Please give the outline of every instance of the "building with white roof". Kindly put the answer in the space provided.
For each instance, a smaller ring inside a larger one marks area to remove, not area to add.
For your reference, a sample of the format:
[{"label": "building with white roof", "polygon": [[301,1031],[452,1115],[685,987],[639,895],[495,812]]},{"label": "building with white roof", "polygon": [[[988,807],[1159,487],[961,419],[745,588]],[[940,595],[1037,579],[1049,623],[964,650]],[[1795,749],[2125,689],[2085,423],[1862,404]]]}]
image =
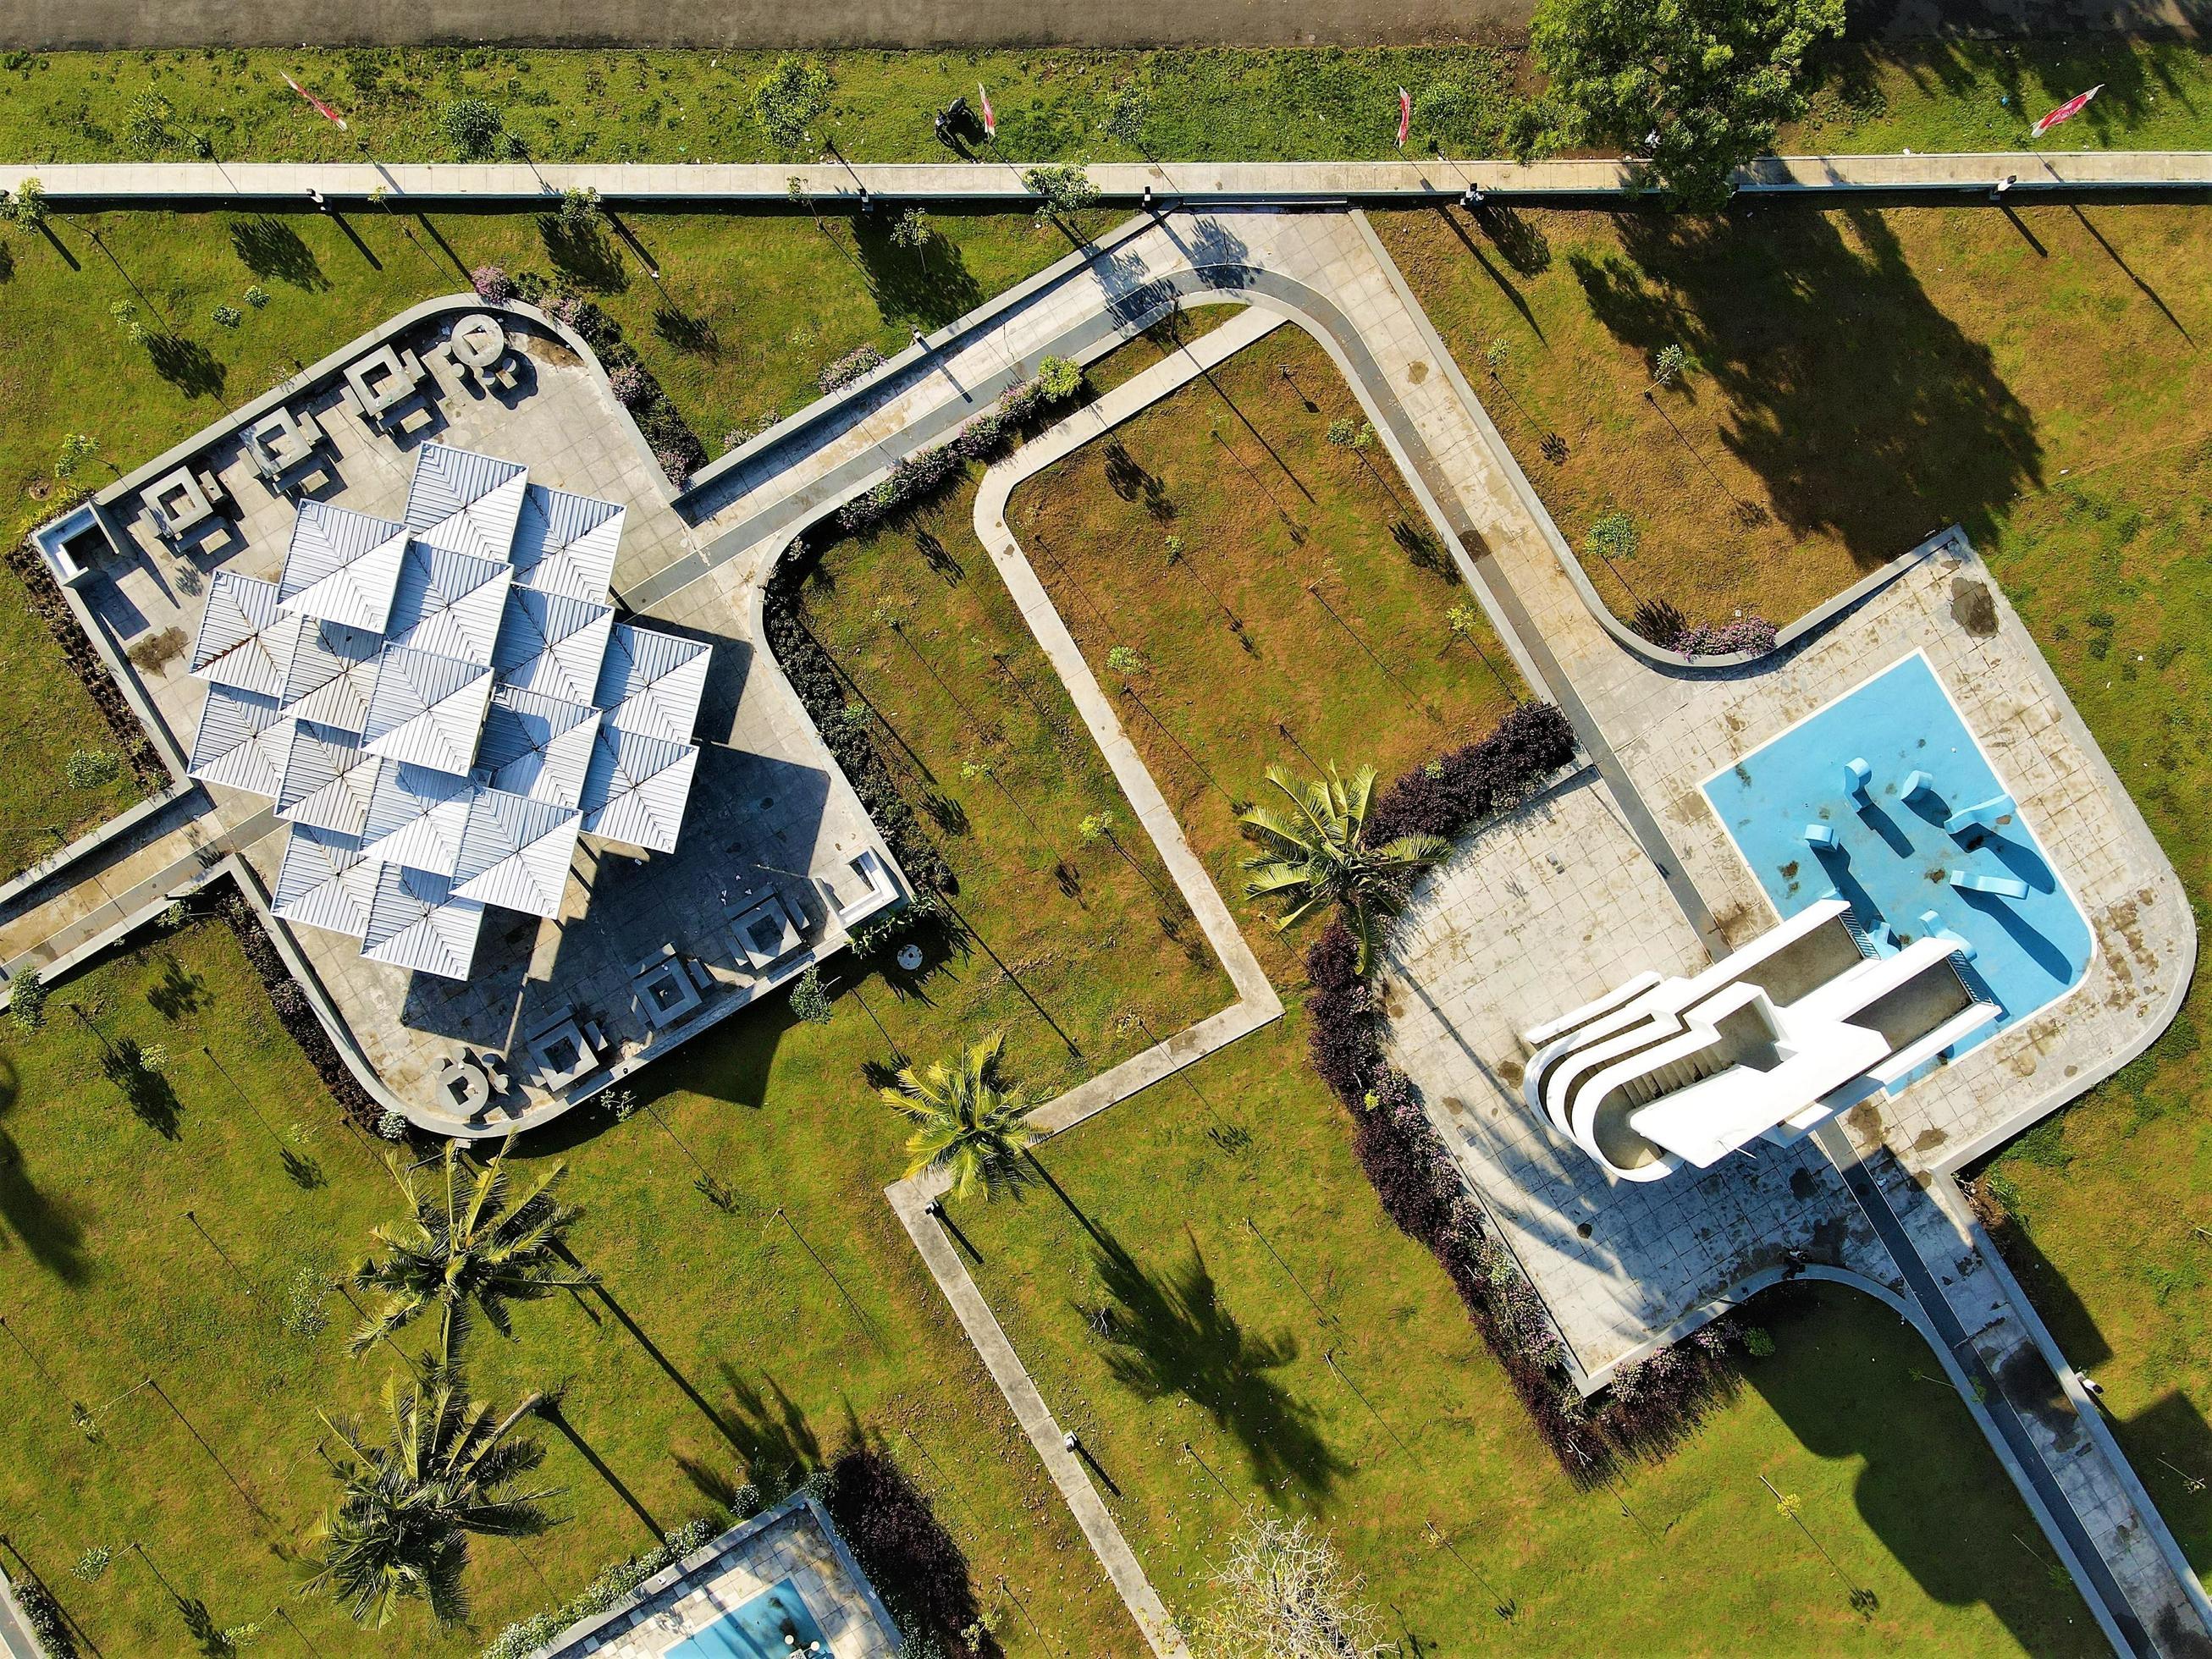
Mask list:
[{"label": "building with white roof", "polygon": [[692,738],[710,663],[707,643],[617,622],[607,592],[625,518],[621,505],[532,484],[523,465],[433,442],[420,448],[402,523],[310,500],[301,504],[280,575],[273,583],[220,569],[213,577],[190,668],[209,688],[187,767],[191,777],[268,797],[290,826],[272,904],[279,918],[356,937],[368,959],[451,979],[468,978],[486,905],[558,918],[580,835],[655,852],[674,850],[700,754]]}]

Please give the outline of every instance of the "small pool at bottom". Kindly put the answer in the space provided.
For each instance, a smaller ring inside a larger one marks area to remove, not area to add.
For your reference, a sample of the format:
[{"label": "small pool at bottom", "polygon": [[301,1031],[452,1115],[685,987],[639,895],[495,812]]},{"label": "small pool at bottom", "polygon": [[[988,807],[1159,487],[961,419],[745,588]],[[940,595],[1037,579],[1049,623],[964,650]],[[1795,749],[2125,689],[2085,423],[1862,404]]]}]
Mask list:
[{"label": "small pool at bottom", "polygon": [[[2031,1016],[2078,983],[2094,953],[2091,930],[2030,827],[2017,810],[1984,836],[1954,837],[1942,827],[1950,815],[2007,792],[1923,653],[1916,653],[1844,694],[1703,784],[1705,794],[1778,911],[1785,918],[1833,890],[1850,903],[1856,920],[1870,933],[1887,925],[1902,945],[1923,933],[1923,915],[1933,909],[1939,927],[1972,943],[1976,956],[1961,971],[1971,990],[2001,1006],[2001,1017],[1962,1048]],[[2021,899],[1960,890],[1948,878],[1959,872],[2018,879],[2028,890]],[[1847,788],[1845,765],[1863,758],[1871,771],[1863,800]],[[1834,832],[1834,846],[1818,849],[1804,840],[1806,827],[1818,823]],[[1906,799],[1904,785],[1915,770],[1931,775],[1929,789]]]},{"label": "small pool at bottom", "polygon": [[665,1659],[787,1659],[787,1656],[813,1651],[827,1657],[830,1650],[814,1618],[790,1582],[786,1579],[729,1612],[668,1651]]}]

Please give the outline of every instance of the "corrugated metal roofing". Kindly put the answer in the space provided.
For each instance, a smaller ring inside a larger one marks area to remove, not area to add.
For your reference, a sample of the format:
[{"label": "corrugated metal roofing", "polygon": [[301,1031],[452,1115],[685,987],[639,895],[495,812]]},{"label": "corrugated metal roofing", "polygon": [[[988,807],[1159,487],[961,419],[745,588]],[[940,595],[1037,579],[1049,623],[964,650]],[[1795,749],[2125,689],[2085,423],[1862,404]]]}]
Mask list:
[{"label": "corrugated metal roofing", "polygon": [[504,562],[410,541],[404,556],[386,631],[388,643],[489,666],[499,632],[512,568]]},{"label": "corrugated metal roofing", "polygon": [[277,585],[220,569],[212,576],[189,672],[213,683],[281,698],[296,623],[278,613]]},{"label": "corrugated metal roofing", "polygon": [[460,896],[550,918],[559,916],[580,824],[578,811],[495,789],[479,789],[471,799],[459,860],[453,872],[454,891]]},{"label": "corrugated metal roofing", "polygon": [[490,670],[470,663],[398,647],[388,647],[381,656],[363,735],[364,745],[376,754],[459,775],[470,771],[492,687]]},{"label": "corrugated metal roofing", "polygon": [[652,735],[673,743],[688,743],[696,726],[710,659],[710,647],[701,641],[621,623],[613,631],[592,701],[607,713],[608,723],[620,729]]},{"label": "corrugated metal roofing", "polygon": [[563,805],[578,805],[600,714],[593,708],[510,686],[495,686],[477,755],[477,767],[489,771],[492,784],[501,789]]},{"label": "corrugated metal roofing", "polygon": [[592,705],[613,625],[611,607],[515,586],[508,590],[498,642],[492,660],[502,683],[578,703]]},{"label": "corrugated metal roofing", "polygon": [[277,816],[328,830],[358,836],[364,826],[380,767],[387,763],[366,753],[354,738],[336,730],[295,720],[276,800]]},{"label": "corrugated metal roofing", "polygon": [[282,696],[289,714],[358,736],[365,728],[383,642],[376,634],[335,623],[301,618]]},{"label": "corrugated metal roofing", "polygon": [[273,798],[277,793],[289,745],[290,722],[276,699],[216,684],[210,687],[187,768],[188,775],[201,781],[219,784]]},{"label": "corrugated metal roofing", "polygon": [[526,492],[512,553],[518,584],[592,603],[602,600],[610,586],[625,518],[625,509],[611,502],[531,484]]},{"label": "corrugated metal roofing", "polygon": [[364,855],[375,861],[397,864],[449,877],[457,865],[474,787],[466,779],[430,769],[398,763],[379,768],[362,833]]},{"label": "corrugated metal roofing", "polygon": [[380,867],[362,952],[368,959],[462,981],[466,980],[483,917],[482,903],[453,896],[446,878],[418,869],[387,865]]},{"label": "corrugated metal roofing", "polygon": [[646,733],[627,732],[603,725],[599,732],[582,793],[583,830],[649,850],[674,850],[699,753],[696,746],[670,742]]},{"label": "corrugated metal roofing", "polygon": [[330,620],[380,633],[387,619],[406,542],[404,526],[311,500],[301,503],[279,584],[279,606],[287,612]]},{"label": "corrugated metal roofing", "polygon": [[295,825],[289,837],[272,902],[272,912],[281,919],[362,938],[368,928],[378,867],[362,860],[358,837],[309,824]]}]

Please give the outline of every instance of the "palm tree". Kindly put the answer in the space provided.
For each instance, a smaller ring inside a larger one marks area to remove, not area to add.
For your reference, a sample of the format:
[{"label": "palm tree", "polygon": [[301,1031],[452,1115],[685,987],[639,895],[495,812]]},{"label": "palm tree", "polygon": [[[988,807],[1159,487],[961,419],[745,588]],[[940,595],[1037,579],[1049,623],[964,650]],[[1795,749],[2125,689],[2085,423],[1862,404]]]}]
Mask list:
[{"label": "palm tree", "polygon": [[1018,1187],[1026,1178],[1019,1155],[1038,1138],[1026,1120],[1034,1108],[1019,1088],[1001,1087],[995,1072],[1004,1041],[1002,1032],[964,1049],[951,1065],[938,1060],[919,1073],[911,1065],[897,1072],[896,1085],[881,1090],[883,1098],[916,1126],[906,1146],[912,1157],[908,1177],[935,1169],[950,1172],[951,1195],[965,1199],[981,1188],[987,1199]]},{"label": "palm tree", "polygon": [[1410,834],[1374,848],[1364,839],[1376,774],[1372,765],[1360,768],[1348,781],[1340,778],[1332,763],[1327,777],[1299,788],[1280,767],[1269,767],[1267,780],[1291,804],[1291,814],[1256,805],[1238,816],[1246,836],[1263,850],[1242,864],[1249,875],[1243,891],[1247,899],[1282,898],[1289,907],[1276,923],[1279,931],[1291,927],[1322,906],[1340,906],[1357,944],[1358,972],[1366,973],[1372,955],[1374,916],[1396,912],[1407,877],[1448,855],[1450,843],[1434,835]]},{"label": "palm tree", "polygon": [[517,1422],[538,1407],[542,1396],[534,1393],[496,1424],[486,1405],[466,1399],[461,1378],[447,1370],[426,1393],[392,1377],[385,1389],[391,1424],[388,1439],[372,1448],[355,1423],[323,1419],[349,1455],[331,1467],[342,1484],[341,1496],[320,1522],[323,1565],[301,1591],[330,1590],[358,1624],[383,1626],[406,1599],[423,1598],[441,1628],[467,1616],[463,1580],[468,1561],[468,1534],[514,1538],[537,1535],[551,1524],[540,1504],[558,1489],[514,1490],[514,1484],[538,1468],[544,1454],[537,1442],[506,1438]]},{"label": "palm tree", "polygon": [[539,1176],[521,1200],[510,1206],[505,1159],[514,1141],[512,1134],[492,1161],[465,1180],[454,1140],[445,1146],[442,1187],[426,1189],[392,1160],[387,1160],[411,1208],[409,1220],[374,1230],[389,1250],[382,1259],[365,1261],[354,1277],[358,1289],[382,1292],[385,1304],[352,1337],[349,1351],[357,1354],[403,1328],[435,1305],[441,1312],[441,1364],[452,1365],[472,1311],[480,1312],[503,1337],[512,1334],[507,1304],[543,1298],[562,1289],[593,1285],[597,1276],[575,1264],[564,1248],[567,1233],[580,1213],[556,1199],[566,1165],[556,1164]]}]

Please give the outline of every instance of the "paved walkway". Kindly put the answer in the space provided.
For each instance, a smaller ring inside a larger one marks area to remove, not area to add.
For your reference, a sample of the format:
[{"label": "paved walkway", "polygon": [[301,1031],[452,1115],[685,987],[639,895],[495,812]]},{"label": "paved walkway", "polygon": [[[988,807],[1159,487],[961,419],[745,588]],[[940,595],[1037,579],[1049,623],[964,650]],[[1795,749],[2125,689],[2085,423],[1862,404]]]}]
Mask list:
[{"label": "paved walkway", "polygon": [[[1025,163],[862,163],[857,166],[610,163],[295,163],[205,162],[0,164],[0,189],[35,177],[56,205],[211,203],[305,206],[311,189],[340,203],[362,204],[378,192],[420,206],[529,206],[568,188],[595,188],[610,204],[670,207],[715,204],[790,206],[789,183],[795,176],[824,209],[852,208],[863,187],[878,198],[1033,208],[1036,200],[1021,184]],[[1109,201],[1134,202],[1149,188],[1159,199],[1191,204],[1450,199],[1472,185],[1505,197],[1560,200],[1623,195],[1634,188],[1632,169],[1617,160],[1562,159],[1522,164],[1504,160],[1411,157],[1383,161],[1097,163],[1085,170]],[[1739,171],[1739,188],[1750,194],[1800,194],[1985,191],[2012,177],[2015,198],[2052,191],[2212,189],[2212,151],[2103,150],[1768,157]]]}]

